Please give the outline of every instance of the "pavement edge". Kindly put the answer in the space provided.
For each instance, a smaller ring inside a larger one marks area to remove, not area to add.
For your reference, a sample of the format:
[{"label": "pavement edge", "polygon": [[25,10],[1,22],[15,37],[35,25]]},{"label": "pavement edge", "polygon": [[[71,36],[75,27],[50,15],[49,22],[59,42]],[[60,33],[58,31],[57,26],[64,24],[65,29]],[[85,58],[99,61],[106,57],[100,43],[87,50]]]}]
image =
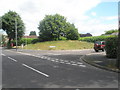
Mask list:
[{"label": "pavement edge", "polygon": [[99,68],[110,71],[118,73],[120,73],[120,70],[111,69],[97,64],[89,62],[89,61],[85,59],[85,56],[87,56],[87,54],[85,55],[81,58],[84,62],[88,64],[96,67]]}]

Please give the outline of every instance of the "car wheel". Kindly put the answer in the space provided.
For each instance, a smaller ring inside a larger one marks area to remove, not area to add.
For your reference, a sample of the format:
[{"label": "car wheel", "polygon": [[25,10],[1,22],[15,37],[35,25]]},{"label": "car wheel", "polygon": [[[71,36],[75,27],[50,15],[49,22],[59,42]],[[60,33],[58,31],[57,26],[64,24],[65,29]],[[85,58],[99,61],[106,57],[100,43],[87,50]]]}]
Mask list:
[{"label": "car wheel", "polygon": [[101,50],[104,52],[104,49]]},{"label": "car wheel", "polygon": [[100,50],[96,50],[95,48],[95,52],[98,52]]}]

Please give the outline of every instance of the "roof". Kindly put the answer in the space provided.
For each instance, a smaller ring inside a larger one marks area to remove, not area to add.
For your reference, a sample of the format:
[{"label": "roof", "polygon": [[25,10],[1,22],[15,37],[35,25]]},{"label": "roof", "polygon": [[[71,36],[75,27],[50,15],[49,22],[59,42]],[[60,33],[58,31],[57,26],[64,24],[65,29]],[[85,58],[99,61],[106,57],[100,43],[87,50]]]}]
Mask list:
[{"label": "roof", "polygon": [[111,35],[118,35],[118,32],[114,32],[116,33],[112,33]]},{"label": "roof", "polygon": [[38,36],[32,35],[30,36],[23,36],[23,38],[38,38]]}]

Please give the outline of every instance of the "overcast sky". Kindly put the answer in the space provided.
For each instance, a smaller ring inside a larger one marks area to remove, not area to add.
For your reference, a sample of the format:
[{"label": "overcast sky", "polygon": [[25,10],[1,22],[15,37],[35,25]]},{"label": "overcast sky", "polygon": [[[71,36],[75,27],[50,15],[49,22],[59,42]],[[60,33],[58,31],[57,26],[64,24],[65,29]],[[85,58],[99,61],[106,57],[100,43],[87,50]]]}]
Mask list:
[{"label": "overcast sky", "polygon": [[95,36],[103,34],[105,30],[117,29],[118,27],[118,1],[120,0],[0,0],[0,16],[4,15],[6,13],[10,10],[15,11],[20,15],[22,19],[25,24],[26,29],[25,34],[28,35],[29,35],[30,31],[36,31],[38,34],[39,30],[37,28],[39,23],[45,16],[46,15],[52,15],[57,13],[61,15],[65,16],[70,23],[74,23],[80,34],[81,33],[90,33],[94,35]]}]

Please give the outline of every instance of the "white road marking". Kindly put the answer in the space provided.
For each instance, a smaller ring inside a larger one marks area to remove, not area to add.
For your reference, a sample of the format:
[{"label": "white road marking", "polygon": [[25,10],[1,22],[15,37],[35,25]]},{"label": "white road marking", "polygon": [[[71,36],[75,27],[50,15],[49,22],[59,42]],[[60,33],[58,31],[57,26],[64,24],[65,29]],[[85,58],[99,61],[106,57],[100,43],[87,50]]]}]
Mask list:
[{"label": "white road marking", "polygon": [[60,59],[61,62],[65,61],[61,59]]},{"label": "white road marking", "polygon": [[77,64],[70,64],[73,65],[77,66]]},{"label": "white road marking", "polygon": [[54,62],[58,62],[60,61],[56,61]]},{"label": "white road marking", "polygon": [[64,60],[65,63],[66,61],[66,63],[70,61]]},{"label": "white road marking", "polygon": [[56,60],[50,60],[54,62]]},{"label": "white road marking", "polygon": [[86,67],[86,65],[78,65],[81,67]]},{"label": "white road marking", "polygon": [[[63,63],[61,59],[57,59],[53,60],[53,59],[49,57],[41,56],[32,55],[27,53],[17,52],[18,53],[26,55],[33,56],[38,58],[45,59],[55,62],[59,62],[59,63],[63,64],[61,63],[66,64],[73,65],[83,67],[85,67],[87,66],[82,64],[84,63],[77,62],[79,63],[72,61],[70,61],[70,62],[66,60],[65,59]],[[53,53],[49,53],[47,54],[52,54],[53,56]],[[81,59],[85,56],[83,56],[79,59]],[[15,62],[17,61],[13,59]],[[11,52],[13,52],[12,50]],[[8,49],[8,51],[9,51],[9,50]],[[61,55],[62,55],[62,54],[61,53]],[[60,61],[58,61],[58,60],[59,60]],[[76,65],[76,64],[77,64],[78,65]],[[81,64],[81,65],[80,66],[80,64]]]},{"label": "white road marking", "polygon": [[60,59],[55,59],[58,60]]},{"label": "white road marking", "polygon": [[79,62],[78,62],[77,64],[84,64]]},{"label": "white road marking", "polygon": [[67,64],[72,64],[70,63],[64,63]]},{"label": "white road marking", "polygon": [[40,72],[40,71],[33,68],[25,64],[21,64],[24,66],[34,71],[47,77],[49,77],[49,75],[45,74],[46,73]]},{"label": "white road marking", "polygon": [[18,61],[10,57],[8,57],[9,59],[15,62],[16,62]]},{"label": "white road marking", "polygon": [[1,54],[3,56],[7,56],[5,54]]},{"label": "white road marking", "polygon": [[60,61],[62,62],[59,63],[66,63],[64,62]]}]

